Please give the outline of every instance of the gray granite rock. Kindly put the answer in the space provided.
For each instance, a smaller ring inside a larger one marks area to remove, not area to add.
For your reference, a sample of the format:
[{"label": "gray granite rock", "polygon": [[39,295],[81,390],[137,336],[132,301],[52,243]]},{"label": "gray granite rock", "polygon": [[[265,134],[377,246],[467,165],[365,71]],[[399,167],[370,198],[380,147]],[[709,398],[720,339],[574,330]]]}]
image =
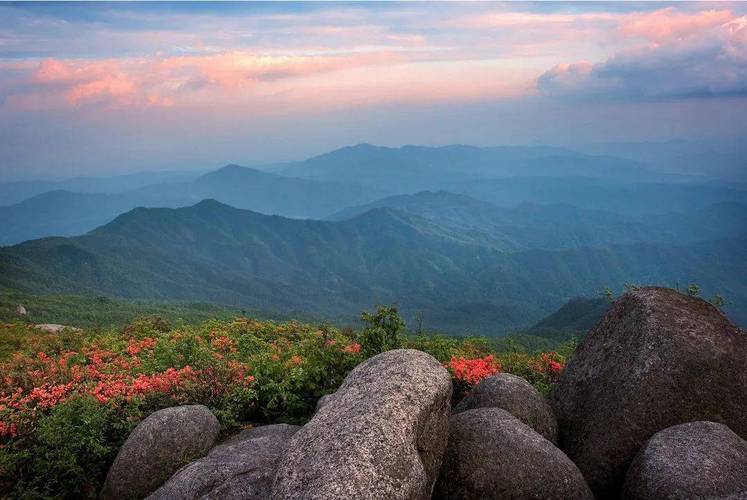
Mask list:
[{"label": "gray granite rock", "polygon": [[706,301],[663,288],[647,287],[626,294],[619,299],[582,342],[561,376],[551,399],[558,420],[560,445],[584,474],[592,489],[599,497],[618,496],[628,467],[638,451],[656,432],[681,423],[703,420],[722,422],[743,438],[747,437],[747,414],[744,403],[747,399],[747,333],[730,323],[720,311]]},{"label": "gray granite rock", "polygon": [[504,409],[532,428],[551,442],[557,443],[557,422],[552,409],[546,399],[527,381],[520,377],[505,373],[501,373],[483,379],[454,409],[454,413],[459,413],[467,410],[486,407],[494,407]]},{"label": "gray granite rock", "polygon": [[213,445],[219,433],[219,422],[206,406],[199,405],[191,405],[162,409],[150,415],[135,428],[120,450],[108,473],[101,495],[101,499],[119,499],[142,498],[154,491],[182,466],[195,458],[205,455]]},{"label": "gray granite rock", "polygon": [[273,486],[272,499],[306,499],[429,499],[440,466],[447,439],[452,385],[449,374],[437,360],[428,354],[414,350],[393,350],[374,356],[354,369],[335,394],[291,440],[286,456],[281,460]]},{"label": "gray granite rock", "polygon": [[656,433],[637,454],[627,473],[623,491],[623,499],[631,500],[728,499],[747,499],[747,442],[723,424],[702,421],[677,425]]},{"label": "gray granite rock", "polygon": [[178,499],[183,500],[206,499],[239,500],[263,500],[268,498],[279,460],[286,450],[290,439],[301,427],[282,424],[254,428],[240,433],[210,451],[208,455],[182,468],[161,487],[148,497],[148,500],[165,500]]},{"label": "gray granite rock", "polygon": [[531,428],[506,411],[499,408],[485,407],[466,411],[453,415],[450,422],[449,442],[433,498],[446,500],[499,499],[519,499],[576,500],[593,499],[592,493],[575,464],[558,448]]}]

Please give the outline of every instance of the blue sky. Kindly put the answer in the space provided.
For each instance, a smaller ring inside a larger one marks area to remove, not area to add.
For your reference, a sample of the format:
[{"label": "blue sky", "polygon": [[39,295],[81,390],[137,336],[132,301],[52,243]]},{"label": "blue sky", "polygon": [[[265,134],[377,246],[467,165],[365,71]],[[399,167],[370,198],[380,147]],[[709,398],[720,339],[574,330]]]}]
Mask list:
[{"label": "blue sky", "polygon": [[230,162],[251,163],[301,158],[347,144],[365,142],[396,146],[403,144],[574,144],[605,141],[659,141],[684,138],[728,141],[747,134],[747,3],[241,3],[153,3],[0,3],[0,180],[45,176],[55,177],[166,168],[209,168]]}]

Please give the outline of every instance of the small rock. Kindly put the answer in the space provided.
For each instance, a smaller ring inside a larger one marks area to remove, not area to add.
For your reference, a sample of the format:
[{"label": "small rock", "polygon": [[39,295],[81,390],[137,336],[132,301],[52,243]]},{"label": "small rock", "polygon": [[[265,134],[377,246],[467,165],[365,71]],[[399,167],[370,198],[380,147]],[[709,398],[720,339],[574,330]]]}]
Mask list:
[{"label": "small rock", "polygon": [[505,373],[501,373],[484,379],[454,408],[454,413],[459,413],[467,410],[485,407],[494,407],[504,409],[532,428],[553,443],[557,445],[557,423],[552,409],[544,397],[527,381],[520,377]]},{"label": "small rock", "polygon": [[81,329],[73,327],[57,324],[37,324],[33,328],[49,333],[59,333],[65,330],[68,330],[77,332],[81,331]]},{"label": "small rock", "polygon": [[583,476],[576,466],[563,452],[531,428],[506,411],[499,408],[483,407],[462,412],[451,416],[448,445],[440,475],[434,491],[433,499],[455,500],[490,499],[512,499],[581,500],[594,498]]},{"label": "small rock", "polygon": [[393,350],[372,357],[354,369],[334,395],[291,440],[287,453],[280,463],[273,487],[272,498],[293,500],[343,498],[358,499],[429,499],[447,441],[452,385],[450,375],[437,360],[428,354],[414,350]]},{"label": "small rock", "polygon": [[19,304],[16,309],[16,313],[19,315],[23,315],[23,316],[27,315],[27,311],[25,307],[24,306]]},{"label": "small rock", "polygon": [[701,421],[677,425],[656,433],[637,454],[627,473],[623,491],[623,498],[629,500],[675,500],[687,498],[712,498],[727,499],[747,498],[747,443],[726,426],[718,423]]},{"label": "small rock", "polygon": [[743,438],[747,437],[747,413],[744,402],[747,398],[747,333],[736,327],[715,307],[703,300],[663,288],[647,287],[623,295],[584,339],[561,375],[550,400],[558,420],[560,445],[584,474],[593,491],[600,497],[613,497],[619,494],[627,469],[636,454],[649,438],[659,431],[681,423],[705,420],[724,423]]},{"label": "small rock", "polygon": [[197,460],[182,468],[161,487],[148,497],[148,500],[165,500],[178,499],[182,500],[205,499],[237,500],[241,499],[254,500],[264,500],[269,496],[278,461],[285,452],[291,437],[300,427],[282,424],[254,428],[240,433],[210,451],[206,457]]},{"label": "small rock", "polygon": [[135,428],[119,451],[108,473],[101,495],[101,499],[116,499],[143,498],[158,488],[183,465],[193,459],[204,455],[213,445],[219,433],[219,422],[206,406],[198,405],[190,405],[162,409],[150,415]]}]

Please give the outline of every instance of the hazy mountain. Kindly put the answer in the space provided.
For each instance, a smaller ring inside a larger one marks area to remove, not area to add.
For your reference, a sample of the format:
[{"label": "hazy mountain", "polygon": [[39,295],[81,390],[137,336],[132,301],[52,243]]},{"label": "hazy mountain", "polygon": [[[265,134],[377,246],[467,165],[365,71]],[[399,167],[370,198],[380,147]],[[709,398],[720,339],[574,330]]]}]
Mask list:
[{"label": "hazy mountain", "polygon": [[52,181],[38,180],[32,181],[0,182],[0,206],[13,205],[34,196],[51,191],[66,191],[82,193],[121,193],[138,189],[149,185],[166,183],[187,182],[196,178],[204,172],[182,171],[154,171],[104,177],[78,177],[69,179]]},{"label": "hazy mountain", "polygon": [[605,156],[590,156],[562,148],[509,146],[481,148],[461,145],[438,147],[406,146],[399,148],[380,147],[367,144],[360,144],[355,146],[346,147],[293,164],[280,171],[285,175],[323,180],[337,180],[375,186],[379,188],[400,193],[414,190],[446,188],[451,182],[472,178],[498,178],[518,176],[577,176],[622,179],[640,179],[660,177],[646,169],[642,163]]},{"label": "hazy mountain", "polygon": [[374,208],[388,207],[404,211],[432,222],[439,235],[463,242],[487,246],[506,251],[533,249],[557,250],[561,249],[651,242],[674,243],[693,242],[701,240],[724,238],[747,233],[747,206],[735,203],[722,203],[685,213],[650,214],[643,216],[623,215],[607,211],[583,209],[568,205],[541,205],[525,203],[511,208],[504,208],[460,194],[440,191],[436,192],[422,192],[411,195],[398,195],[377,200],[371,203],[346,209],[330,216],[328,220],[342,220],[357,216]]},{"label": "hazy mountain", "polygon": [[48,236],[65,236],[82,234],[110,221],[120,214],[136,207],[177,207],[191,205],[203,199],[212,198],[239,208],[244,208],[268,214],[276,214],[301,218],[314,217],[318,218],[347,206],[366,202],[384,195],[380,191],[355,185],[290,178],[235,165],[230,165],[185,182],[173,182],[148,185],[132,191],[117,193],[80,193],[58,190],[35,196],[16,204],[0,208],[0,245],[13,244],[30,239]]},{"label": "hazy mountain", "polygon": [[320,182],[304,179],[281,176],[251,168],[234,165],[229,165],[218,170],[205,174],[190,184],[189,193],[198,200],[211,198],[238,208],[243,208],[267,214],[274,214],[302,218],[320,218],[336,210],[355,204],[372,200],[384,195],[383,191],[335,181]]},{"label": "hazy mountain", "polygon": [[544,318],[529,329],[529,332],[542,336],[552,331],[557,332],[582,332],[584,333],[597,324],[604,314],[608,311],[612,304],[607,298],[600,298],[574,297],[574,298],[565,303],[561,308]]},{"label": "hazy mountain", "polygon": [[725,202],[742,203],[747,199],[747,191],[719,184],[690,182],[672,183],[643,183],[579,177],[513,177],[502,179],[462,180],[453,184],[449,190],[471,196],[504,207],[509,207],[526,202],[544,204],[567,204],[582,208],[637,215],[646,214],[690,211]]},{"label": "hazy mountain", "polygon": [[7,245],[47,236],[67,236],[83,234],[94,228],[109,222],[120,214],[138,206],[155,206],[174,207],[190,205],[195,201],[176,192],[168,194],[164,192],[138,193],[75,193],[59,190],[38,195],[14,205],[0,208],[0,245]]},{"label": "hazy mountain", "polygon": [[653,244],[613,245],[603,248],[580,248],[557,251],[531,250],[508,253],[440,236],[433,221],[396,209],[378,208],[344,221],[295,220],[232,208],[214,201],[207,201],[182,209],[135,209],[87,235],[73,238],[49,238],[0,249],[0,286],[31,292],[72,292],[167,300],[204,300],[290,314],[299,311],[325,318],[354,318],[360,310],[381,303],[399,303],[408,317],[422,312],[426,327],[455,332],[501,333],[505,328],[529,325],[573,297],[609,286],[619,288],[626,282],[673,284],[694,281],[702,286],[705,294],[719,291],[733,302],[737,321],[747,302],[747,281],[744,276],[747,262],[747,240],[717,240],[688,245]]},{"label": "hazy mountain", "polygon": [[708,178],[725,180],[731,182],[747,183],[747,144],[732,137],[727,137],[720,140],[685,140],[662,142],[633,142],[596,144],[580,146],[580,149],[587,153],[608,155],[643,162],[658,171],[691,175],[697,175]]}]

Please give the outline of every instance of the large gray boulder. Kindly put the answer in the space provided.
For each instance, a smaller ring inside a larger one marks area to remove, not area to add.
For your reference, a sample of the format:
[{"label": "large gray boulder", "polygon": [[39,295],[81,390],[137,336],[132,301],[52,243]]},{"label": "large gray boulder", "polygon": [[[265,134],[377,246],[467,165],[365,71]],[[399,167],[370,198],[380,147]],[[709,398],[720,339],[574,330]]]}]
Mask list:
[{"label": "large gray boulder", "polygon": [[148,497],[148,500],[168,500],[177,499],[184,500],[203,499],[240,500],[264,500],[269,496],[278,461],[285,452],[290,439],[300,427],[282,424],[254,428],[244,431],[211,450],[208,455],[182,468],[161,487]]},{"label": "large gray boulder", "polygon": [[737,499],[747,499],[747,442],[724,425],[719,423],[701,421],[677,425],[656,433],[637,454],[628,471],[623,490],[623,497],[627,500],[673,500],[702,498]]},{"label": "large gray boulder", "polygon": [[454,409],[454,413],[459,413],[467,410],[486,407],[494,407],[504,409],[532,428],[553,443],[557,443],[557,422],[552,409],[546,399],[527,381],[520,377],[505,373],[501,373],[483,379]]},{"label": "large gray boulder", "polygon": [[619,299],[583,341],[560,377],[551,399],[558,420],[560,445],[584,474],[593,490],[600,496],[612,496],[618,494],[630,462],[646,441],[657,432],[673,425],[700,420],[723,422],[743,438],[747,435],[747,412],[743,403],[747,398],[747,334],[729,322],[721,312],[706,301],[663,288],[647,287],[626,294]]},{"label": "large gray boulder", "polygon": [[433,498],[446,500],[499,499],[539,499],[576,500],[593,499],[592,493],[575,464],[560,450],[530,427],[503,409],[485,407],[466,411],[453,415],[450,422],[449,442]]},{"label": "large gray boulder", "polygon": [[429,499],[440,466],[447,439],[452,385],[449,374],[437,360],[428,354],[414,350],[393,350],[375,356],[356,367],[347,377],[334,396],[321,406],[311,421],[292,437],[286,456],[280,462],[273,487],[272,498],[290,500],[344,498],[367,499]]},{"label": "large gray boulder", "polygon": [[219,433],[219,422],[206,406],[198,405],[190,405],[163,409],[153,413],[141,422],[132,432],[120,450],[108,473],[101,495],[101,499],[120,499],[143,498],[158,488],[183,465],[196,458],[205,455],[213,445]]}]

